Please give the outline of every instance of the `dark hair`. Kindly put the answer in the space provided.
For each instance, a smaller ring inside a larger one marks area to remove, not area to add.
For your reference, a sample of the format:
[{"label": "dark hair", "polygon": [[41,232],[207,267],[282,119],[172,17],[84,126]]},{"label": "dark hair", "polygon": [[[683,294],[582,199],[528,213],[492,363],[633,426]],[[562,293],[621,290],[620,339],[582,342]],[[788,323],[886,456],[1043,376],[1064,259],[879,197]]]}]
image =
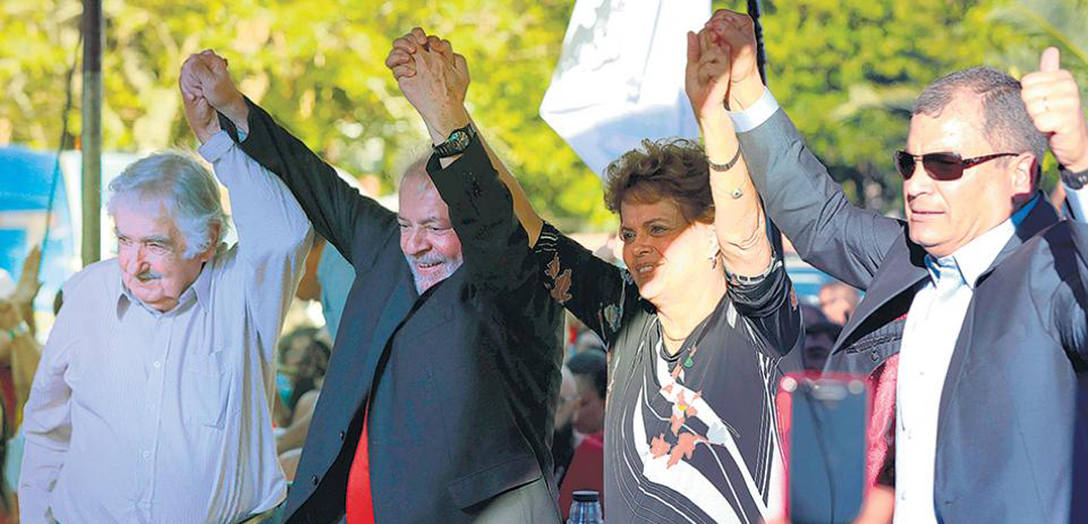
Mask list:
[{"label": "dark hair", "polygon": [[309,378],[320,378],[326,373],[331,354],[331,349],[327,343],[319,338],[320,329],[309,326],[305,326],[296,329],[286,335],[282,336],[279,342],[278,352],[282,362],[288,350],[290,350],[295,340],[301,338],[306,339],[305,351],[299,363],[300,370]]},{"label": "dark hair", "polygon": [[605,204],[610,211],[619,214],[622,202],[628,198],[641,203],[653,203],[663,199],[671,200],[679,207],[682,215],[689,223],[695,221],[712,222],[714,217],[714,206],[710,189],[708,165],[703,149],[698,143],[681,138],[654,140],[644,139],[640,147],[625,153],[606,168],[607,185],[605,193]]},{"label": "dark hair", "polygon": [[572,375],[579,376],[586,376],[591,380],[595,390],[601,399],[606,398],[607,380],[607,360],[604,352],[596,349],[587,349],[587,350],[574,354],[568,361],[566,365]]},{"label": "dark hair", "polygon": [[983,137],[1000,152],[1031,153],[1035,155],[1037,166],[1041,165],[1047,146],[1047,138],[1036,129],[1021,96],[1021,84],[1011,76],[988,67],[976,67],[946,75],[931,83],[916,100],[913,110],[914,115],[922,114],[937,118],[952,101],[966,92],[977,96],[981,104],[983,119],[981,124]]}]

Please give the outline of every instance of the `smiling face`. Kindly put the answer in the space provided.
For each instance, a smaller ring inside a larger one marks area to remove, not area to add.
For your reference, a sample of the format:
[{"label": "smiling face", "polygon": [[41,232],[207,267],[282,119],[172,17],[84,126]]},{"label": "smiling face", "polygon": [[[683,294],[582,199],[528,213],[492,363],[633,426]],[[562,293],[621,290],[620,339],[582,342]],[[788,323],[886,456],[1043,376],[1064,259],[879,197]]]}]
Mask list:
[{"label": "smiling face", "polygon": [[[936,181],[926,173],[920,162],[916,162],[914,174],[902,184],[910,238],[934,256],[944,257],[1011,217],[1016,203],[1030,198],[1033,155],[1026,153],[1019,156],[993,160],[965,169],[960,179]],[[982,113],[977,97],[959,94],[937,117],[917,113],[912,117],[906,152],[916,155],[939,152],[958,152],[963,159],[1004,152],[997,151],[984,137],[981,131]]]},{"label": "smiling face", "polygon": [[400,246],[410,267],[415,283],[417,292],[421,294],[434,285],[452,275],[463,264],[462,247],[458,236],[451,224],[448,207],[427,174],[418,172],[422,167],[418,164],[409,169],[402,181],[399,193],[399,204],[398,221],[400,229]]},{"label": "smiling face", "polygon": [[186,243],[173,217],[169,215],[162,201],[147,202],[128,202],[118,203],[113,210],[118,246],[118,260],[124,284],[131,293],[148,306],[160,311],[168,311],[176,306],[181,295],[197,278],[204,264],[214,254],[214,247],[189,259],[184,258],[180,255],[185,252]]},{"label": "smiling face", "polygon": [[684,218],[679,207],[669,199],[661,199],[651,203],[644,203],[631,199],[625,199],[621,205],[620,213],[621,219],[620,238],[623,243],[623,258],[642,296],[657,306],[671,294],[681,293],[693,282],[699,282],[703,273],[712,269],[708,256],[713,232],[710,225],[697,221],[689,223]]}]

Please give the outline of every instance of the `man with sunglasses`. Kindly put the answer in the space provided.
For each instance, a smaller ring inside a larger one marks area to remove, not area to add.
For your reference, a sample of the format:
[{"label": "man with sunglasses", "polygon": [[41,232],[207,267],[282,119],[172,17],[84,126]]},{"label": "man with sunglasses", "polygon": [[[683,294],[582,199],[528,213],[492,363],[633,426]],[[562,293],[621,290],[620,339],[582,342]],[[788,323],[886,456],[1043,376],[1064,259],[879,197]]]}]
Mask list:
[{"label": "man with sunglasses", "polygon": [[1057,49],[1044,51],[1039,70],[1018,81],[993,69],[975,68],[941,77],[926,88],[916,102],[905,149],[893,155],[903,182],[906,221],[852,206],[762,84],[757,71],[751,19],[741,13],[723,12],[711,21],[731,50],[731,89],[729,98],[743,153],[770,218],[785,232],[806,262],[866,292],[833,349],[828,369],[871,376],[877,401],[868,431],[874,450],[887,458],[870,465],[870,476],[895,487],[896,522],[1068,522],[1072,487],[1072,442],[1077,375],[1088,367],[1088,226],[1060,219],[1038,188],[1039,166],[1048,145],[1062,167],[1062,176],[1072,201],[1088,177],[1088,132],[1073,76],[1059,69]]}]

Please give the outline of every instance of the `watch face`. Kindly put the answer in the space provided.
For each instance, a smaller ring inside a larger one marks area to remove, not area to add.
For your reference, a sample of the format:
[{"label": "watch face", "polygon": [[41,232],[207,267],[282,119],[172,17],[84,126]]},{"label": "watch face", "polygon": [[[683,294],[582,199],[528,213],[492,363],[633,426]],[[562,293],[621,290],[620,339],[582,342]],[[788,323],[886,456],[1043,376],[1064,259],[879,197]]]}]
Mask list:
[{"label": "watch face", "polygon": [[470,140],[468,135],[465,131],[461,130],[456,130],[451,138],[453,143],[458,147],[456,148],[463,150],[468,146]]}]

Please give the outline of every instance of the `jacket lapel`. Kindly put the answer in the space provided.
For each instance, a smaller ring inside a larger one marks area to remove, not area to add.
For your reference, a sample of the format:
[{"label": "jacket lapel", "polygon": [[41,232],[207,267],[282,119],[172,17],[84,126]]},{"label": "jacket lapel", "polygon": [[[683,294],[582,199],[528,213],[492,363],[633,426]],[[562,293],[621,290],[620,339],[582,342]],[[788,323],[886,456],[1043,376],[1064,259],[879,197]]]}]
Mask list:
[{"label": "jacket lapel", "polygon": [[[942,391],[939,410],[938,435],[940,435],[947,418],[946,412],[960,382],[965,369],[964,365],[970,355],[974,324],[984,320],[975,317],[986,312],[985,308],[979,309],[973,296],[958,339],[948,369]],[[994,270],[1006,259],[1028,240],[1044,229],[1057,222],[1059,217],[1044,194],[1040,190],[1037,194],[1039,198],[1034,207],[1017,227],[1013,236],[1002,249],[988,268],[981,274],[976,282],[975,294]]]},{"label": "jacket lapel", "polygon": [[883,263],[880,267],[864,297],[848,320],[840,336],[832,353],[839,352],[846,344],[853,342],[857,329],[871,316],[893,298],[910,288],[928,276],[924,263],[925,252],[922,248],[910,242],[905,229],[903,236],[893,244],[885,256]]},{"label": "jacket lapel", "polygon": [[352,416],[364,400],[373,383],[374,374],[378,363],[387,349],[388,341],[399,325],[406,319],[417,297],[411,275],[406,263],[397,265],[401,269],[400,274],[390,276],[398,281],[386,302],[379,320],[369,340],[364,347],[363,358],[353,359],[350,374],[354,379],[347,382],[355,385],[350,397],[352,401],[348,407],[352,410]]}]

